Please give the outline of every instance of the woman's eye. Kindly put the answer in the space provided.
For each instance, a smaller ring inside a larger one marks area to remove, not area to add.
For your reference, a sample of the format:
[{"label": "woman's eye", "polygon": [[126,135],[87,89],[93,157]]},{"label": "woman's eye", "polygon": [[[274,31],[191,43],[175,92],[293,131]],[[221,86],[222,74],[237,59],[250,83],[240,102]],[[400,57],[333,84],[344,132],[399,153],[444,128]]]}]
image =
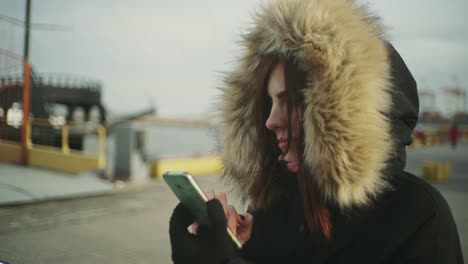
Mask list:
[{"label": "woman's eye", "polygon": [[286,102],[286,97],[284,93],[278,96],[278,102],[280,105],[284,105]]},{"label": "woman's eye", "polygon": [[278,94],[277,97],[279,101],[284,101],[286,97],[286,93],[284,92],[282,92]]}]

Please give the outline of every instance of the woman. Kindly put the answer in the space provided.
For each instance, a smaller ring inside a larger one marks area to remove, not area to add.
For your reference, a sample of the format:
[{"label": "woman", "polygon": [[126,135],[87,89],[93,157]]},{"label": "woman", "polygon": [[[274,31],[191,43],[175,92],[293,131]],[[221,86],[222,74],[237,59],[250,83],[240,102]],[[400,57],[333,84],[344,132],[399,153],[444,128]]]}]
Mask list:
[{"label": "woman", "polygon": [[[249,204],[249,214],[238,215],[232,207],[228,207],[223,195],[206,203],[212,225],[199,227],[196,234],[189,233],[186,228],[195,220],[182,205],[177,206],[171,218],[170,231],[173,261],[177,263],[463,263],[457,230],[447,203],[435,189],[420,179],[404,171],[406,156],[405,147],[412,142],[412,131],[418,118],[418,101],[415,81],[398,53],[384,39],[378,20],[351,0],[278,0],[263,8],[255,18],[255,26],[244,38],[245,51],[237,67],[226,78],[220,109],[222,124],[220,131],[222,154],[225,166],[224,178],[235,187],[243,201]],[[244,241],[243,250],[235,250],[225,231],[226,225]]]}]

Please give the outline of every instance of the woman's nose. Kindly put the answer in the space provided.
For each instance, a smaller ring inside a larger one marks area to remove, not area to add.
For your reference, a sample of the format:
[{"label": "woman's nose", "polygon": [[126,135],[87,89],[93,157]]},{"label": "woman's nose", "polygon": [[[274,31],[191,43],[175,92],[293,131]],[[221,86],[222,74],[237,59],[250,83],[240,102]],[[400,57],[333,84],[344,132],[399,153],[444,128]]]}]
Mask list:
[{"label": "woman's nose", "polygon": [[281,127],[282,123],[281,118],[282,120],[281,113],[279,113],[277,109],[273,108],[272,108],[270,112],[270,114],[265,124],[267,128],[268,129],[272,131],[273,131],[278,128]]}]

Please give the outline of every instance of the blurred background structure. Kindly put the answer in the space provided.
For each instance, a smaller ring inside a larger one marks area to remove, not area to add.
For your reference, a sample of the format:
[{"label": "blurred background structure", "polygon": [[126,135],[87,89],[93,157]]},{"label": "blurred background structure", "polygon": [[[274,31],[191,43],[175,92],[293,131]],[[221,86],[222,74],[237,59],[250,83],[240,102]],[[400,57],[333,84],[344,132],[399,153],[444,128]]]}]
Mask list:
[{"label": "blurred background structure", "polygon": [[[98,262],[133,263],[169,263],[169,248],[167,232],[168,217],[177,200],[159,179],[164,170],[186,170],[197,176],[202,186],[224,189],[219,181],[222,165],[216,154],[216,122],[211,111],[221,79],[221,72],[231,68],[232,61],[241,48],[236,43],[243,30],[249,26],[250,16],[261,1],[242,0],[225,2],[213,0],[191,1],[146,1],[104,0],[100,1],[20,0],[0,0],[0,246],[0,259],[15,263],[91,263]],[[447,2],[415,0],[410,2],[401,0],[375,2],[360,0],[379,15],[389,30],[388,37],[400,53],[418,81],[420,101],[420,118],[414,133],[414,142],[408,149],[407,169],[429,181],[440,190],[451,206],[459,229],[465,258],[468,254],[468,217],[464,208],[468,200],[468,51],[468,24],[464,22],[468,1],[460,0]]]}]

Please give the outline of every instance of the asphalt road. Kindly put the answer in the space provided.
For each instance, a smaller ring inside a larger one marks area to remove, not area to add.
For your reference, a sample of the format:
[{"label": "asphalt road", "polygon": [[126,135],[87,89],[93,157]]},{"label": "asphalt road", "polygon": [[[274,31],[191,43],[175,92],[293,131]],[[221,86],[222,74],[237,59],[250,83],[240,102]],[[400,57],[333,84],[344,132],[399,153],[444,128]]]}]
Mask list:
[{"label": "asphalt road", "polygon": [[[12,264],[43,263],[127,263],[171,263],[168,230],[168,219],[177,202],[175,197],[163,182],[153,182],[142,186],[132,186],[113,195],[100,196],[81,199],[48,202],[39,204],[0,208],[0,260],[6,261]],[[217,176],[205,176],[197,179],[200,185],[219,189],[223,188]]]},{"label": "asphalt road", "polygon": [[[170,263],[170,251],[168,233],[168,219],[177,201],[168,188],[163,182],[152,182],[148,184],[129,187],[115,194],[74,200],[54,201],[37,204],[0,208],[0,260],[7,261],[12,264],[45,263],[51,264],[60,263]],[[451,161],[453,170],[448,183],[434,184],[448,201],[452,209],[459,231],[465,258],[468,257],[468,213],[465,208],[468,203],[468,145],[464,144],[454,151],[447,146],[441,146],[412,150],[408,154],[408,170],[416,174],[420,174],[420,166],[425,161],[430,160]],[[206,176],[196,178],[200,185],[220,190],[225,189],[217,176]]]}]

